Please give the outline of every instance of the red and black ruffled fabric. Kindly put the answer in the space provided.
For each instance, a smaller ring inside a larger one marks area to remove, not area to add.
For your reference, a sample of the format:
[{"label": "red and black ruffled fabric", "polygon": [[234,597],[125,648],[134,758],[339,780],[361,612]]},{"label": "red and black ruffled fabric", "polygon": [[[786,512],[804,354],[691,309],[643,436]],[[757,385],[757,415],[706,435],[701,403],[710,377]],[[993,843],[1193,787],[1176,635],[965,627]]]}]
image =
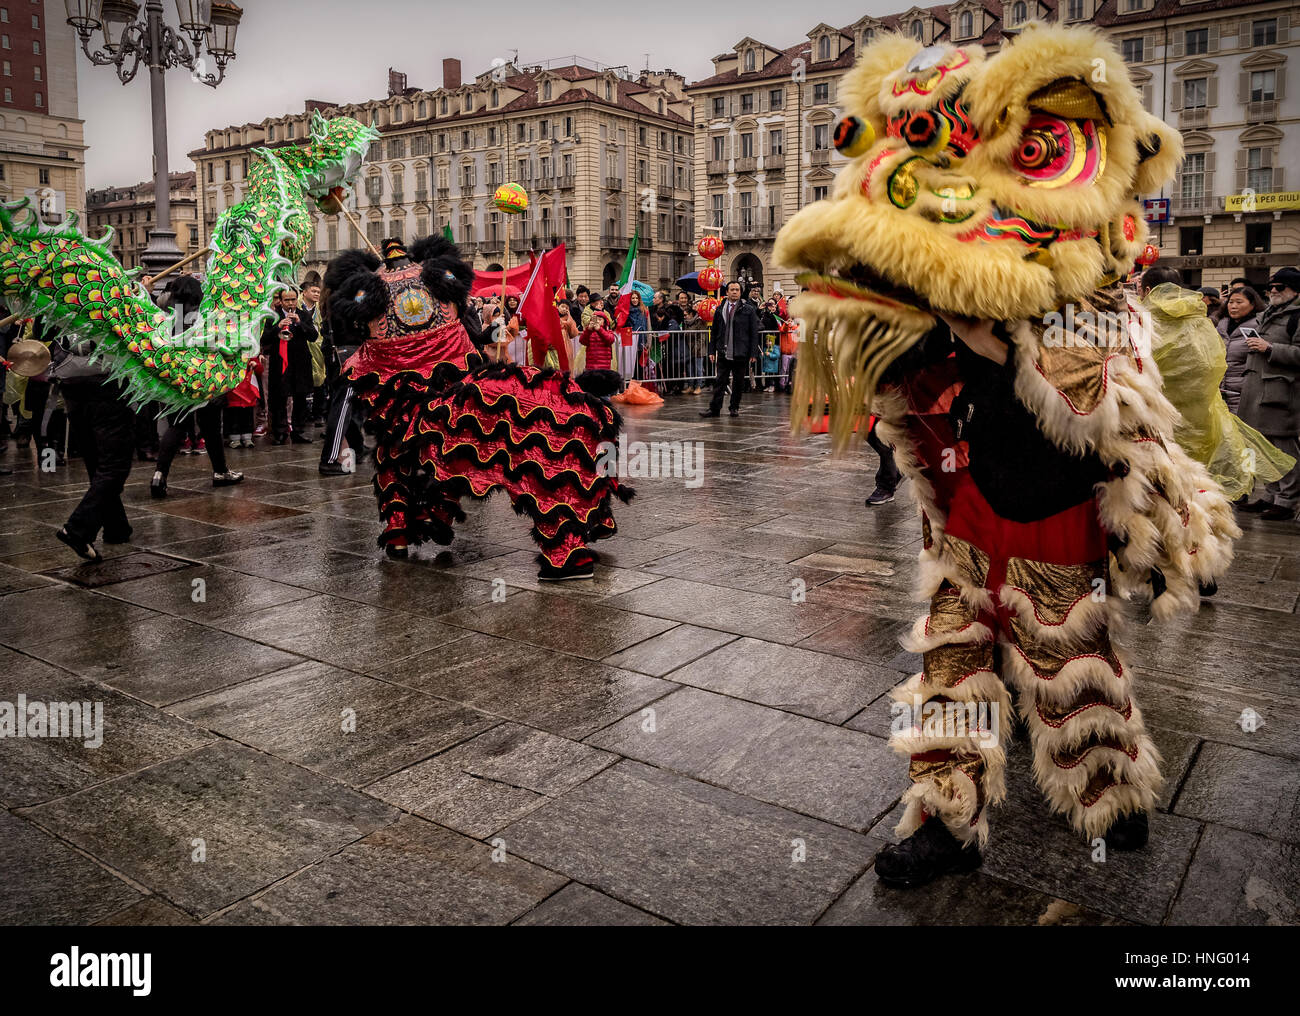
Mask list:
[{"label": "red and black ruffled fabric", "polygon": [[614,445],[622,422],[609,401],[587,392],[569,375],[558,370],[483,363],[459,323],[455,322],[416,342],[406,338],[367,342],[346,367],[355,394],[368,406],[368,427],[377,435],[375,490],[385,528],[379,543],[451,542],[453,524],[466,518],[459,504],[463,497],[484,498],[499,488],[507,493],[516,512],[532,520],[531,534],[552,566],[581,565],[595,559],[587,544],[616,533],[611,500],[629,501],[634,492],[614,475]]}]

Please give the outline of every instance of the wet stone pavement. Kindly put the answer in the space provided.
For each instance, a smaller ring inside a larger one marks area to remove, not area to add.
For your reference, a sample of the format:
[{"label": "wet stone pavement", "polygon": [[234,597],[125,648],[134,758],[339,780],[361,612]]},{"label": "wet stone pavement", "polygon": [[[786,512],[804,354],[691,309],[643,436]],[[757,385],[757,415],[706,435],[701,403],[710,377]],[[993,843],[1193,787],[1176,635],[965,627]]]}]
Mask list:
[{"label": "wet stone pavement", "polygon": [[527,528],[501,496],[474,506],[451,548],[423,547],[406,564],[383,559],[367,476],[319,477],[316,445],[229,452],[245,484],[213,491],[206,457],[179,457],[166,501],[149,499],[150,464],[137,464],[125,494],[135,535],[98,566],[81,566],[53,536],[84,488],[80,463],[41,474],[29,452],[6,451],[16,476],[0,478],[0,702],[102,702],[103,745],[67,738],[0,739],[0,924],[379,923],[1298,924],[1300,907],[1300,526],[1247,519],[1235,569],[1197,616],[1160,628],[1135,609],[1127,639],[1139,663],[1138,698],[1164,760],[1168,782],[1147,850],[1100,861],[1041,801],[1024,744],[1011,747],[1008,802],[993,814],[993,837],[981,871],[906,894],[879,886],[870,863],[898,819],[905,764],[888,750],[888,691],[920,665],[897,641],[921,608],[910,600],[920,528],[906,484],[895,503],[868,510],[875,454],[829,460],[825,438],[790,438],[784,396],[748,395],[741,419],[699,420],[700,397],[627,414],[630,441],[704,441],[704,479],[641,478],[591,582],[539,585]]}]

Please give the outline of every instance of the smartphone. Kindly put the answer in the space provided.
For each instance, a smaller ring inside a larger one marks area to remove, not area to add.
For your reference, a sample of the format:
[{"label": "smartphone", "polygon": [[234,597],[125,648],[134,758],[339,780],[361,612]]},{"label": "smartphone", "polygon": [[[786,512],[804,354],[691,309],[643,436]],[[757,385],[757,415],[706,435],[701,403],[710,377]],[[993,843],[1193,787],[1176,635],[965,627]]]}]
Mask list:
[{"label": "smartphone", "polygon": [[1242,336],[1248,339],[1257,339],[1261,337],[1256,329],[1248,327],[1243,327],[1238,330]]}]

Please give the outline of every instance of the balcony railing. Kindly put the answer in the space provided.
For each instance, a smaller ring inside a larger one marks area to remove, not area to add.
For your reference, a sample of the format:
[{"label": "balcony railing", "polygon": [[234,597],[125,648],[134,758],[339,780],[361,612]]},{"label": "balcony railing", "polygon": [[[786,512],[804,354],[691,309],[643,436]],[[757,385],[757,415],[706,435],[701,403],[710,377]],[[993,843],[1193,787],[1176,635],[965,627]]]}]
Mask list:
[{"label": "balcony railing", "polygon": [[764,157],[764,170],[769,171],[783,171],[785,164],[785,157],[781,152],[776,154],[770,154]]},{"label": "balcony railing", "polygon": [[1223,200],[1210,194],[1186,196],[1178,194],[1171,199],[1171,211],[1175,214],[1206,214],[1223,210]]},{"label": "balcony railing", "polygon": [[1209,110],[1203,106],[1194,108],[1185,108],[1179,112],[1179,128],[1194,128],[1207,126],[1209,121]]},{"label": "balcony railing", "polygon": [[708,160],[706,166],[706,170],[709,175],[725,175],[728,171],[728,164],[726,160]]},{"label": "balcony railing", "polygon": [[559,190],[570,190],[575,188],[576,184],[575,176],[571,174],[556,176],[556,185]]},{"label": "balcony railing", "polygon": [[831,153],[829,149],[815,150],[810,152],[810,164],[814,166],[822,166],[829,165]]},{"label": "balcony railing", "polygon": [[736,173],[756,171],[757,166],[757,157],[741,157],[735,159],[734,169]]},{"label": "balcony railing", "polygon": [[438,200],[443,201],[450,199],[450,187],[437,187],[436,194]]},{"label": "balcony railing", "polygon": [[415,195],[415,201],[418,203],[426,203],[428,200],[428,190],[416,190]]},{"label": "balcony railing", "polygon": [[402,205],[404,202],[404,194],[400,191],[393,191],[391,202],[394,205]]},{"label": "balcony railing", "polygon": [[625,250],[629,248],[630,242],[630,238],[622,235],[602,234],[600,243],[602,247]]},{"label": "balcony railing", "polygon": [[656,188],[656,195],[658,199],[667,200],[671,200],[673,196],[673,189],[671,185],[665,184],[659,184]]},{"label": "balcony railing", "polygon": [[483,253],[496,253],[504,250],[504,238],[490,238],[480,242],[476,248]]},{"label": "balcony railing", "polygon": [[746,223],[742,220],[737,226],[729,224],[723,227],[723,239],[749,239],[773,237],[779,229],[781,225],[757,220]]},{"label": "balcony railing", "polygon": [[462,197],[473,197],[475,193],[474,185],[461,183],[459,192]]},{"label": "balcony railing", "polygon": [[619,176],[607,176],[605,180],[605,185],[608,190],[621,190],[623,186],[623,178]]},{"label": "balcony railing", "polygon": [[1276,121],[1278,116],[1278,104],[1276,100],[1262,100],[1258,101],[1251,101],[1246,104],[1246,119],[1249,124],[1263,123]]},{"label": "balcony railing", "polygon": [[534,188],[540,191],[548,191],[554,189],[555,185],[555,177],[548,175],[546,176],[538,176],[534,181]]}]

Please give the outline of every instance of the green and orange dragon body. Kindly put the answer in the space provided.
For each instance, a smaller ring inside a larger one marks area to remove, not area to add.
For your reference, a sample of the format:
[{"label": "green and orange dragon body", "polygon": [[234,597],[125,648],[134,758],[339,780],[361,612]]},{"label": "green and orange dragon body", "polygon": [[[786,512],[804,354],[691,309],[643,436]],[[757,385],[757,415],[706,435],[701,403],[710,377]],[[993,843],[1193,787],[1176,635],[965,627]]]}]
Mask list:
[{"label": "green and orange dragon body", "polygon": [[198,316],[188,323],[159,308],[136,278],[140,269],[125,270],[111,252],[113,229],[97,240],[80,233],[75,212],[57,226],[42,224],[26,199],[0,205],[0,297],[11,311],[43,322],[46,332],[71,343],[93,342],[94,355],[122,385],[131,404],[161,403],[167,411],[187,411],[235,387],[243,377],[247,358],[257,355],[263,326],[275,316],[271,301],[278,288],[296,285],[295,272],[314,235],[309,199],[327,210],[359,172],[365,152],[378,133],[350,117],[327,120],[315,113],[306,145],[254,150],[244,200],[222,213],[213,231]]}]

